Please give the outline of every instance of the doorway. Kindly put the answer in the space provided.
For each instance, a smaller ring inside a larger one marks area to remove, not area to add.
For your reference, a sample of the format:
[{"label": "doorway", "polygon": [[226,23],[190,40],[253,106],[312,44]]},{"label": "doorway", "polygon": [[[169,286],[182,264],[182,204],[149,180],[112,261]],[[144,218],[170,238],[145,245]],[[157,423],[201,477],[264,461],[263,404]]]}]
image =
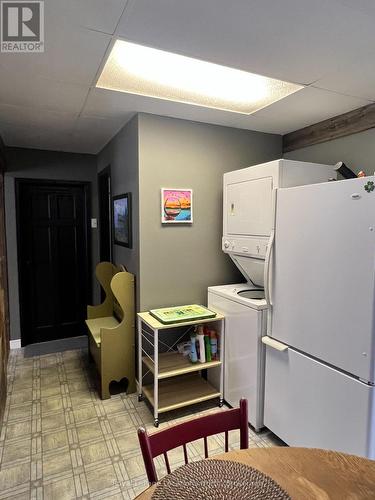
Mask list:
[{"label": "doorway", "polygon": [[112,218],[111,195],[111,179],[110,166],[108,166],[98,173],[98,187],[99,209],[100,258],[100,262],[106,261],[111,262],[112,260],[112,236],[111,232],[112,228],[111,216]]},{"label": "doorway", "polygon": [[18,255],[21,335],[21,342],[23,346],[34,343],[78,336],[85,332],[86,305],[91,302],[91,289],[89,275],[91,266],[88,224],[90,214],[89,183],[17,179],[16,184]]},{"label": "doorway", "polygon": [[4,176],[5,164],[0,153],[0,428],[5,407],[7,391],[7,367],[9,351],[9,322],[8,299],[7,264],[6,255],[5,220],[4,193]]}]

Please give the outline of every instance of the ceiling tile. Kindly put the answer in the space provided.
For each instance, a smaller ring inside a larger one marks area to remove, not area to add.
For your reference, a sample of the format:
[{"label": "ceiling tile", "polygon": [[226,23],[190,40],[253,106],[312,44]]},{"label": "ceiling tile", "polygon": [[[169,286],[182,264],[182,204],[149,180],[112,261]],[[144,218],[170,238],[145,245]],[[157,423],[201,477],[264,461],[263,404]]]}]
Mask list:
[{"label": "ceiling tile", "polygon": [[167,116],[183,119],[232,127],[268,132],[273,133],[278,133],[277,127],[270,120],[255,116],[228,112],[220,110],[196,106],[164,100],[101,89],[91,89],[88,99],[84,108],[84,112],[86,116],[93,116],[110,117],[120,119],[124,124],[137,112],[141,112]]},{"label": "ceiling tile", "polygon": [[0,103],[0,122],[1,122],[27,128],[39,127],[48,130],[57,129],[61,131],[69,132],[74,125],[77,119],[77,115],[72,113],[67,113],[42,109],[29,108],[24,106],[17,106]]},{"label": "ceiling tile", "polygon": [[307,84],[315,81],[344,61],[357,59],[358,53],[365,54],[375,42],[375,33],[372,20],[362,12],[354,10],[334,1],[320,0],[233,0],[192,0],[181,2],[172,2],[168,0],[131,0],[118,28],[118,34],[126,39],[154,47],[175,52],[293,82]]},{"label": "ceiling tile", "polygon": [[74,126],[73,141],[87,152],[94,153],[100,152],[103,148],[116,134],[122,127],[127,120],[128,119],[116,118],[106,118],[94,116],[89,116],[81,115]]},{"label": "ceiling tile", "polygon": [[128,111],[137,111],[136,106],[136,96],[120,92],[113,91],[95,88],[91,88],[89,93],[88,98],[83,109],[83,114],[86,116],[94,116],[118,118],[122,117],[126,120]]},{"label": "ceiling tile", "polygon": [[0,133],[8,146],[14,146],[82,153],[96,154],[107,144],[123,125],[123,120],[81,116],[78,119],[70,114],[55,113],[48,111],[43,111],[40,117],[33,116],[25,125],[22,112],[11,106],[0,106]]},{"label": "ceiling tile", "polygon": [[369,104],[368,100],[343,95],[312,87],[308,87],[258,112],[254,113],[255,118],[260,118],[269,120],[280,133],[284,134],[318,122]]},{"label": "ceiling tile", "polygon": [[45,14],[46,24],[58,16],[59,22],[69,25],[75,25],[109,34],[113,34],[127,2],[126,0],[49,0],[45,2]]},{"label": "ceiling tile", "polygon": [[335,1],[339,4],[343,5],[357,11],[362,12],[368,15],[372,16],[373,20],[375,20],[375,4],[374,0],[333,0]]},{"label": "ceiling tile", "polygon": [[342,66],[339,70],[329,74],[316,82],[315,81],[314,87],[336,91],[345,94],[364,98],[375,101],[375,66],[374,62],[375,54],[375,50],[372,57],[364,59],[360,58]]},{"label": "ceiling tile", "polygon": [[55,19],[54,21],[46,24],[45,52],[40,54],[28,53],[13,54],[5,53],[0,53],[0,64],[16,78],[21,79],[26,75],[30,78],[43,77],[63,82],[85,85],[91,85],[102,61],[111,38],[106,34],[64,24]]},{"label": "ceiling tile", "polygon": [[69,151],[74,152],[71,148],[71,139],[70,134],[72,134],[69,128],[64,124],[49,129],[44,126],[38,126],[28,127],[11,124],[0,123],[0,132],[6,145],[28,148],[43,149],[59,151]]},{"label": "ceiling tile", "polygon": [[22,71],[22,78],[19,78],[21,67],[18,72],[14,67],[7,70],[2,66],[0,66],[1,77],[0,90],[0,103],[18,105],[22,105],[28,107],[47,108],[53,110],[59,110],[65,112],[79,113],[84,103],[89,90],[89,86],[58,82],[50,79],[36,76],[26,69]]}]

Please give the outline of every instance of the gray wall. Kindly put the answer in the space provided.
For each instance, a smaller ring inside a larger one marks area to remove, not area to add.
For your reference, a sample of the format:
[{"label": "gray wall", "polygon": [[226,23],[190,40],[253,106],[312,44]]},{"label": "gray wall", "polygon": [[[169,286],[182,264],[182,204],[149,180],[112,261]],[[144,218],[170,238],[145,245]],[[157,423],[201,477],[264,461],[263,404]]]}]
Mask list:
[{"label": "gray wall", "polygon": [[[138,154],[138,115],[131,120],[123,128],[108,144],[98,155],[98,172],[110,164],[111,174],[112,195],[114,196],[129,192],[132,194],[132,209],[133,243],[131,249],[117,245],[113,245],[113,262],[125,265],[129,272],[134,273],[138,278],[139,274],[139,197]],[[137,292],[139,295],[139,288],[136,282]]]},{"label": "gray wall", "polygon": [[368,175],[373,175],[375,168],[375,129],[371,129],[366,131],[330,141],[320,144],[304,148],[284,154],[284,157],[297,160],[333,164],[339,161],[344,161],[344,163],[356,173],[362,169]]},{"label": "gray wall", "polygon": [[[17,251],[16,216],[15,193],[15,178],[25,178],[91,182],[91,198],[92,204],[91,211],[91,217],[97,217],[97,180],[96,159],[95,155],[77,154],[16,148],[6,148],[7,163],[7,171],[5,175],[5,196],[8,266],[10,322],[10,340],[20,339],[19,301]],[[97,230],[93,229],[91,233],[93,277],[95,267],[98,260],[98,239]],[[94,301],[97,302],[99,297],[97,284],[94,284]]]},{"label": "gray wall", "polygon": [[[139,118],[140,220],[140,309],[145,310],[156,307],[193,303],[206,303],[207,286],[244,281],[242,276],[221,249],[222,223],[222,173],[281,157],[281,136],[255,132],[151,115],[141,114]],[[193,188],[193,213],[194,221],[192,225],[162,225],[160,218],[160,191],[162,187]]]}]

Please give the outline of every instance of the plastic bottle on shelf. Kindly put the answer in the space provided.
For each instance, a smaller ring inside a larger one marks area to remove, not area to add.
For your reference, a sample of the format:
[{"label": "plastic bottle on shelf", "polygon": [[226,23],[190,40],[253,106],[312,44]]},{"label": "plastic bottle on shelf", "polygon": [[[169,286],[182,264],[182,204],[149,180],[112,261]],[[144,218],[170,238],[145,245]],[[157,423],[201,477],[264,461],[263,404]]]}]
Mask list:
[{"label": "plastic bottle on shelf", "polygon": [[218,358],[218,338],[217,334],[215,330],[210,330],[210,335],[211,353],[211,357],[212,361],[217,360]]},{"label": "plastic bottle on shelf", "polygon": [[190,354],[189,356],[192,363],[197,363],[198,360],[196,346],[196,341],[197,337],[195,332],[193,332],[190,337],[191,341]]},{"label": "plastic bottle on shelf", "polygon": [[209,362],[212,360],[211,353],[211,349],[210,336],[208,331],[206,330],[204,334],[205,345],[206,361]]},{"label": "plastic bottle on shelf", "polygon": [[199,360],[201,363],[205,363],[206,360],[205,355],[205,345],[204,334],[204,330],[202,325],[199,325],[198,327],[198,331],[197,336],[199,343]]},{"label": "plastic bottle on shelf", "polygon": [[194,328],[195,343],[195,347],[197,355],[197,359],[199,360],[200,355],[200,351],[199,340],[197,334],[198,336],[198,328],[196,325]]}]

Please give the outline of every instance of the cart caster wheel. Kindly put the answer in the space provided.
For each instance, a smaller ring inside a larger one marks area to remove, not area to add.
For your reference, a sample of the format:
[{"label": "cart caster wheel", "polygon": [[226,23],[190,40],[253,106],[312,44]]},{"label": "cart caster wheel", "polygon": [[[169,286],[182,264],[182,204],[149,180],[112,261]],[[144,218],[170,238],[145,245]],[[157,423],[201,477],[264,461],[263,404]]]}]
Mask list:
[{"label": "cart caster wheel", "polygon": [[144,395],[140,394],[138,396],[138,402],[144,401],[143,400],[143,396]]},{"label": "cart caster wheel", "polygon": [[223,399],[220,399],[219,404],[220,409],[222,406],[223,408],[224,403]]},{"label": "cart caster wheel", "polygon": [[159,421],[160,420],[156,419],[154,421],[154,425],[157,429],[159,426]]}]

